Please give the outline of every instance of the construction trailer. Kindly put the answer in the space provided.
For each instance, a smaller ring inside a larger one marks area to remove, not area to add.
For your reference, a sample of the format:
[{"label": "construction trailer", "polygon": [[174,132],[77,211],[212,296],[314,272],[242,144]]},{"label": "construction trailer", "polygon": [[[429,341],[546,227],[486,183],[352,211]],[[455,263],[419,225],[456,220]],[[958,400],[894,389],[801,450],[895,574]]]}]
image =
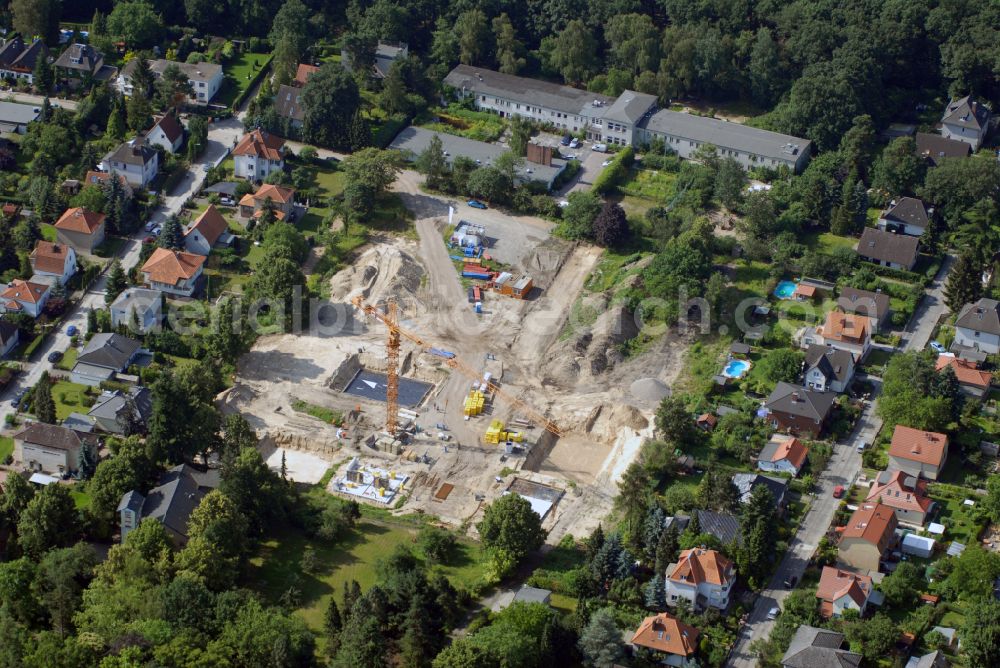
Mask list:
[{"label": "construction trailer", "polygon": [[476,249],[480,252],[485,245],[486,237],[486,230],[484,226],[471,223],[467,221],[461,220],[449,239],[450,243],[462,249]]},{"label": "construction trailer", "polygon": [[519,299],[526,299],[533,287],[533,281],[531,277],[527,275],[522,275],[515,277],[511,272],[501,272],[490,282],[489,287],[493,290],[503,295],[513,297]]}]

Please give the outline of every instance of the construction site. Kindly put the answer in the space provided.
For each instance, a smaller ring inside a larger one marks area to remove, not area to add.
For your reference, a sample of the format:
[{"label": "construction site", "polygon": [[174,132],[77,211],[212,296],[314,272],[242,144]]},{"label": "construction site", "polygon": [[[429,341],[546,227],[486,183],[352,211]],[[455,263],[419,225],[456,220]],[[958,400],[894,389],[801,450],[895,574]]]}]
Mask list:
[{"label": "construction site", "polygon": [[[511,218],[462,230],[464,236],[517,247],[514,269],[471,280],[456,268],[456,256],[465,260],[493,252],[493,247],[471,249],[444,237],[446,217],[418,219],[419,242],[395,237],[370,245],[351,266],[333,276],[330,286],[331,307],[342,325],[336,332],[273,335],[261,338],[240,363],[235,386],[219,397],[224,411],[241,411],[262,437],[266,448],[310,455],[305,468],[336,467],[327,490],[393,508],[398,513],[426,512],[453,526],[474,529],[484,505],[506,493],[520,493],[540,511],[551,542],[568,533],[578,536],[589,533],[610,511],[620,477],[652,432],[652,414],[679,371],[685,345],[668,334],[641,355],[625,358],[619,351],[623,342],[637,333],[630,314],[600,294],[587,294],[583,286],[600,259],[601,249],[550,238],[551,222]],[[573,304],[581,299],[601,314],[585,328],[569,325]],[[293,408],[305,402],[344,417],[335,425]],[[314,482],[323,472],[311,470],[302,474]],[[472,287],[479,299],[469,302]]]}]

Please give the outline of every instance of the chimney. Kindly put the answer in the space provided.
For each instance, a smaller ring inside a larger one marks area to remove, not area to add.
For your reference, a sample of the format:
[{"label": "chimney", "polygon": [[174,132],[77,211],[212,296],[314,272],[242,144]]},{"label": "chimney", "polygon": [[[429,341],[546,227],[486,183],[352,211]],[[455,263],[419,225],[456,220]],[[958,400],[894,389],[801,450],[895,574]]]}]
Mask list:
[{"label": "chimney", "polygon": [[793,392],[791,396],[792,398],[792,402],[796,404],[799,400],[799,393],[797,392]]}]

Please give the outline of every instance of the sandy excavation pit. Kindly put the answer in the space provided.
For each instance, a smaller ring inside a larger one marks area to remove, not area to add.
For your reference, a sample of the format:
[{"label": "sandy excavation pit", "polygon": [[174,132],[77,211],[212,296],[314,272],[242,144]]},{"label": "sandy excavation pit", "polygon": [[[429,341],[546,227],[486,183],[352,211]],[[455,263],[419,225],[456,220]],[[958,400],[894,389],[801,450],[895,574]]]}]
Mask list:
[{"label": "sandy excavation pit", "polygon": [[[619,478],[651,431],[652,410],[680,367],[682,344],[670,340],[631,360],[617,354],[617,344],[635,333],[627,313],[609,305],[602,295],[584,297],[603,311],[584,332],[568,321],[571,311],[601,254],[598,249],[549,240],[524,256],[539,272],[534,280],[543,289],[537,299],[522,301],[487,292],[482,316],[473,313],[441,239],[442,219],[416,221],[421,243],[398,238],[370,246],[353,264],[330,279],[331,302],[346,304],[356,295],[377,306],[390,296],[401,305],[400,324],[428,344],[454,352],[479,380],[487,369],[503,390],[558,423],[567,435],[555,440],[538,427],[513,423],[530,417],[530,411],[496,397],[484,415],[464,419],[461,408],[474,380],[446,366],[441,358],[422,352],[420,346],[404,338],[400,355],[402,376],[433,385],[417,408],[420,431],[399,457],[365,447],[364,440],[384,427],[385,405],[378,397],[356,396],[341,392],[361,369],[384,373],[386,327],[355,313],[349,327],[335,336],[281,335],[262,338],[240,363],[237,384],[221,398],[225,410],[239,410],[276,446],[315,453],[331,462],[355,455],[374,460],[389,458],[410,476],[408,501],[401,512],[423,510],[456,525],[475,520],[483,504],[502,493],[511,479],[495,479],[504,468],[568,492],[545,520],[554,540],[567,531],[579,536],[592,529],[609,509]],[[483,434],[494,418],[524,434],[523,451],[507,454],[503,446],[484,443]],[[342,412],[349,417],[345,430],[290,409],[295,399]],[[433,497],[445,483],[455,486],[444,500]]]}]

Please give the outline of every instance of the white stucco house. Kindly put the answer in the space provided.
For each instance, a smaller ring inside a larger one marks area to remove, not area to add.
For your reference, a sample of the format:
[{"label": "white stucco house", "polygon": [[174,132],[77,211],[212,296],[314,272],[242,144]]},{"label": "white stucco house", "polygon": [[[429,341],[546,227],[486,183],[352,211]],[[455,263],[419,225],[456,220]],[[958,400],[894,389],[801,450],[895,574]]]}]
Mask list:
[{"label": "white stucco house", "polygon": [[954,343],[960,346],[980,351],[989,354],[995,354],[1000,353],[1000,304],[997,300],[986,298],[981,298],[977,302],[963,306],[958,315],[955,325],[955,336]]},{"label": "white stucco house", "polygon": [[701,610],[709,607],[724,609],[728,607],[731,589],[736,580],[736,572],[734,564],[718,551],[700,548],[692,548],[681,552],[677,562],[668,566],[666,574],[666,600],[669,605],[676,605],[677,601],[682,598],[688,601],[694,610]]},{"label": "white stucco house", "polygon": [[774,434],[758,455],[757,468],[761,471],[787,473],[796,477],[805,464],[808,454],[808,449],[803,442],[793,436],[782,434]]},{"label": "white stucco house", "polygon": [[130,185],[146,188],[153,181],[157,174],[159,166],[159,154],[142,138],[137,138],[121,144],[103,158],[99,166],[102,171],[109,172],[114,171],[125,178]]},{"label": "white stucco house", "polygon": [[60,285],[65,286],[76,272],[77,268],[77,257],[74,249],[70,245],[49,242],[44,240],[38,240],[30,256],[30,261],[35,277],[55,279]]},{"label": "white stucco house", "polygon": [[941,121],[941,135],[945,138],[963,142],[969,144],[974,152],[979,149],[988,132],[991,118],[990,109],[970,96],[949,101],[943,113]]},{"label": "white stucco house", "polygon": [[232,155],[234,159],[234,176],[254,181],[262,181],[271,173],[284,169],[285,140],[258,128],[244,136],[232,151]]}]

